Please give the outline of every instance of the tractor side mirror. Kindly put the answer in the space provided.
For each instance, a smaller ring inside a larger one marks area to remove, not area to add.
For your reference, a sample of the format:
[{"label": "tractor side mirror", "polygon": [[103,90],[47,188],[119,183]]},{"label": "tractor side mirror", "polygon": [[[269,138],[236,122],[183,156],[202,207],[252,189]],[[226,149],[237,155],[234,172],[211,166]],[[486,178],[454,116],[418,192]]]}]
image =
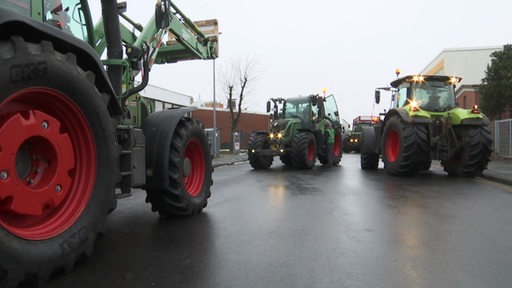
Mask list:
[{"label": "tractor side mirror", "polygon": [[269,113],[271,109],[271,102],[269,101],[267,101],[266,105],[266,109],[267,113]]},{"label": "tractor side mirror", "polygon": [[380,92],[381,91],[377,90],[375,92],[375,103],[378,104],[380,103]]}]

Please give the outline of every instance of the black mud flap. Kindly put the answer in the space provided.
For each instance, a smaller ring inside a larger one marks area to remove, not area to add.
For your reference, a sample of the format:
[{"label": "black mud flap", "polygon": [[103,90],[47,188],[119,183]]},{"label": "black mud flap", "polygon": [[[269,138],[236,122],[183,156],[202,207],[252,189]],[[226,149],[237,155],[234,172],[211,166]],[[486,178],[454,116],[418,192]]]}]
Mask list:
[{"label": "black mud flap", "polygon": [[146,141],[146,145],[145,149],[146,153],[146,169],[147,173],[146,184],[146,188],[166,188],[168,187],[160,187],[168,182],[168,167],[165,168],[167,161],[162,161],[162,159],[168,159],[170,151],[169,150],[174,132],[179,121],[183,117],[188,113],[196,109],[194,108],[181,108],[179,109],[172,109],[159,111],[152,114],[147,117],[142,126]]}]

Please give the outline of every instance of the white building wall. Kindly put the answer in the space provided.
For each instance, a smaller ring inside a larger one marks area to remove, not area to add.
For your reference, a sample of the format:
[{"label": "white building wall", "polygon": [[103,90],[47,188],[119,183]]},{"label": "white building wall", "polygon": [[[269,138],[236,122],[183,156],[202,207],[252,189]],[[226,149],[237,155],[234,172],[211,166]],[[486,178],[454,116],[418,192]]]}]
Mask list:
[{"label": "white building wall", "polygon": [[481,84],[481,80],[485,77],[485,72],[489,63],[490,65],[491,59],[490,54],[496,51],[500,51],[504,48],[501,46],[496,46],[494,47],[464,48],[448,49],[443,50],[433,61],[420,72],[422,74],[431,74],[450,75],[458,76],[463,78],[460,85],[477,85]]},{"label": "white building wall", "polygon": [[150,99],[155,100],[155,108],[157,112],[164,109],[171,108],[179,106],[184,107],[189,107],[194,99],[190,96],[169,90],[155,86],[151,85],[147,85],[145,89],[140,92],[143,97]]}]

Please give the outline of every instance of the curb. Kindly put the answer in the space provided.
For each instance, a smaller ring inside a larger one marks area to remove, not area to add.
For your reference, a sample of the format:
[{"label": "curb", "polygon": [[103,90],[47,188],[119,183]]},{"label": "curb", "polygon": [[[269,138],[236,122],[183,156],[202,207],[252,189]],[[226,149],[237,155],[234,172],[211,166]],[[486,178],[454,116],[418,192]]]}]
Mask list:
[{"label": "curb", "polygon": [[499,177],[491,175],[486,175],[484,174],[478,177],[495,182],[497,182],[505,185],[512,186],[512,180],[506,179],[502,177]]}]

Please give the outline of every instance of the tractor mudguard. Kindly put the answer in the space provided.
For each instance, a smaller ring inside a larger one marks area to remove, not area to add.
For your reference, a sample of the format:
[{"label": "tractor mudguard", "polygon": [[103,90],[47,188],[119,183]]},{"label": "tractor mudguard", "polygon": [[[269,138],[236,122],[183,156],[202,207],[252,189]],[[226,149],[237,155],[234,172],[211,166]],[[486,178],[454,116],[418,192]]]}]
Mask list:
[{"label": "tractor mudguard", "polygon": [[362,136],[363,139],[361,147],[361,151],[363,151],[369,153],[376,153],[376,154],[380,153],[380,144],[381,126],[373,126],[369,127],[362,127],[363,131]]},{"label": "tractor mudguard", "polygon": [[449,111],[451,123],[453,125],[482,125],[484,121],[484,115],[483,115],[479,113],[472,113],[471,110],[464,109],[460,108],[455,108]]},{"label": "tractor mudguard", "polygon": [[180,119],[188,113],[197,109],[195,108],[182,108],[178,109],[171,109],[155,112],[148,116],[142,125],[142,129],[145,135],[146,167],[147,175],[146,188],[160,188],[160,186],[168,183],[168,167],[164,167],[168,161],[162,161],[162,159],[168,159],[170,151],[169,150],[174,132]]},{"label": "tractor mudguard", "polygon": [[95,83],[100,92],[108,94],[110,98],[108,105],[108,109],[112,115],[122,115],[122,110],[117,100],[112,86],[99,56],[93,48],[85,42],[66,33],[48,25],[44,25],[37,21],[17,13],[14,13],[10,10],[0,8],[0,33],[3,37],[3,39],[7,39],[11,36],[19,35],[27,42],[37,43],[43,40],[50,41],[56,51],[64,54],[69,53],[73,53],[76,57],[77,64],[85,71],[92,71],[96,76]]}]

